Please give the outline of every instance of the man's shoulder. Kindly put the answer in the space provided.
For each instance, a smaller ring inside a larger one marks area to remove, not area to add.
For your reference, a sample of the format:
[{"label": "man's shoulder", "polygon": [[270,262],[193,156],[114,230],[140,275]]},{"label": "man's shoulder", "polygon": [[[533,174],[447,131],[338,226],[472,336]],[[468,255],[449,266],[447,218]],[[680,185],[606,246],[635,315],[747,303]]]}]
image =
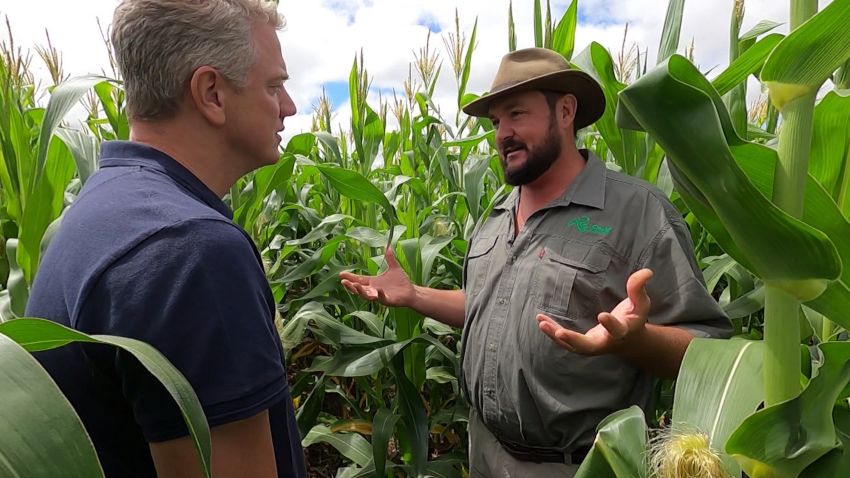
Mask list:
[{"label": "man's shoulder", "polygon": [[678,222],[682,220],[681,214],[672,203],[665,193],[656,186],[645,180],[612,170],[608,170],[606,174],[606,210],[610,207],[620,210],[626,215],[632,216],[639,207],[642,219],[650,219],[646,216],[654,216],[666,223]]}]

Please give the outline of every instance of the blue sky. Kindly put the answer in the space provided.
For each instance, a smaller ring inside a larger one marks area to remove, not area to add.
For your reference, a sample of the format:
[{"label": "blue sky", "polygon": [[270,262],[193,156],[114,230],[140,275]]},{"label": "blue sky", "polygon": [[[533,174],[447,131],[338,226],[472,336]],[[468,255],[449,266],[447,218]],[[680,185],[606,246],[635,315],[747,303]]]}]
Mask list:
[{"label": "blue sky", "polygon": [[[362,50],[372,87],[370,100],[376,108],[378,92],[391,95],[394,89],[401,93],[410,65],[430,34],[430,47],[441,56],[442,72],[433,100],[441,108],[443,116],[450,117],[456,113],[456,87],[443,39],[454,30],[455,10],[459,13],[461,31],[468,39],[474,22],[478,21],[478,36],[468,88],[470,92],[486,92],[502,55],[507,52],[507,17],[509,0],[280,0],[280,9],[289,23],[280,36],[291,79],[286,85],[299,108],[299,114],[287,120],[287,137],[309,128],[312,110],[324,88],[335,109],[334,122],[345,126],[349,116],[347,80],[353,60]],[[99,18],[104,26],[109,24],[117,0],[91,0],[72,2],[65,0],[0,0],[0,15],[8,16],[17,44],[27,47],[44,43],[44,30],[49,30],[53,44],[63,53],[66,72],[72,75],[108,71],[107,54],[95,21]],[[668,0],[578,0],[579,23],[576,34],[576,53],[593,41],[603,44],[616,55],[623,43],[624,27],[628,23],[627,47],[634,43],[649,54],[649,64],[653,65]],[[704,71],[720,72],[727,62],[729,18],[734,0],[689,0],[685,5],[680,51],[694,41],[696,63]],[[746,0],[745,31],[763,19],[787,22],[788,1],[775,0]],[[533,0],[514,0],[513,9],[519,48],[533,46]],[[557,21],[567,8],[569,1],[556,0],[551,3],[553,20]],[[43,75],[45,70],[34,57],[33,66]],[[760,93],[754,83],[751,100]]]}]

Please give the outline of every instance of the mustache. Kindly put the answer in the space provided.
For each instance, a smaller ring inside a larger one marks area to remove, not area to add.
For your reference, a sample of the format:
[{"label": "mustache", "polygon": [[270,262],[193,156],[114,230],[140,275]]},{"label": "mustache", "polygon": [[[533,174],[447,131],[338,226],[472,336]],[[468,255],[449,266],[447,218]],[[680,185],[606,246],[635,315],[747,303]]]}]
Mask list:
[{"label": "mustache", "polygon": [[504,157],[505,153],[506,155],[506,150],[511,148],[516,149],[528,149],[524,142],[508,138],[501,142],[499,146],[500,151]]}]

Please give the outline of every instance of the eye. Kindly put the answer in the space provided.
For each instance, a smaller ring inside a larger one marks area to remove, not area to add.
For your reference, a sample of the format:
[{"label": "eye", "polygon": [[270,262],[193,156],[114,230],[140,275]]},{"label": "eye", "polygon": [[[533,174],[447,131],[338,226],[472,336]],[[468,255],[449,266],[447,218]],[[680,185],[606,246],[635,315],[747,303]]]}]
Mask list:
[{"label": "eye", "polygon": [[514,110],[510,112],[510,114],[512,118],[516,118],[522,116],[525,112],[521,110]]},{"label": "eye", "polygon": [[498,128],[499,124],[499,120],[494,118],[491,118],[491,122],[495,128]]}]

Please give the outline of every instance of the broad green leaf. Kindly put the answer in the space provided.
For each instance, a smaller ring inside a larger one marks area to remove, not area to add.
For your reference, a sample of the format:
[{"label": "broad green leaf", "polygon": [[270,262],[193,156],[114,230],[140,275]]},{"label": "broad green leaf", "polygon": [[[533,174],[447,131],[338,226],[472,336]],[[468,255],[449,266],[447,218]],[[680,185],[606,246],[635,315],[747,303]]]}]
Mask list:
[{"label": "broad green leaf", "polygon": [[[748,416],[754,413],[763,399],[763,385],[762,360],[764,353],[763,343],[754,341],[702,339],[697,338],[692,341],[687,350],[677,379],[672,419],[672,430],[685,433],[699,431],[707,436],[713,450],[722,450],[729,436]],[[731,476],[740,476],[740,469],[731,457],[723,455],[724,466]]]},{"label": "broad green leaf", "polygon": [[327,426],[319,424],[314,426],[302,441],[302,446],[307,447],[315,443],[323,442],[332,446],[344,456],[361,467],[364,467],[370,464],[372,458],[371,447],[368,441],[360,435],[355,433],[332,433]]},{"label": "broad green leaf", "polygon": [[[656,139],[666,153],[681,193],[691,208],[727,253],[766,281],[771,281],[806,301],[818,296],[830,281],[838,278],[841,271],[841,257],[826,234],[788,215],[776,206],[752,183],[736,160],[737,155],[754,154],[775,159],[775,151],[760,145],[743,142],[735,133],[728,115],[717,93],[695,67],[682,57],[673,55],[669,60],[628,87],[620,94],[621,114],[632,117],[628,123],[637,122]],[[788,250],[798,251],[789,256]]]},{"label": "broad green leaf", "polygon": [[[374,248],[380,248],[385,246],[388,241],[389,235],[387,234],[368,227],[358,226],[347,230],[345,234],[348,237]],[[393,237],[399,238],[405,233],[406,229],[405,225],[397,225],[394,229]]]},{"label": "broad green leaf", "polygon": [[656,60],[659,64],[672,55],[675,54],[678,48],[685,0],[670,0],[668,6]]},{"label": "broad green leaf", "polygon": [[316,143],[317,135],[313,133],[302,133],[292,137],[288,142],[285,149],[285,152],[295,155],[309,156]]},{"label": "broad green leaf", "polygon": [[396,423],[400,417],[389,410],[382,407],[376,412],[373,420],[372,449],[375,468],[375,476],[380,477],[386,476],[386,463],[389,441],[394,433]]},{"label": "broad green leaf", "polygon": [[316,165],[316,167],[330,182],[335,189],[341,194],[350,198],[355,199],[369,203],[380,205],[383,209],[385,214],[392,219],[396,219],[395,210],[381,191],[358,172],[329,165]]},{"label": "broad green leaf", "polygon": [[76,130],[64,128],[57,128],[55,133],[57,137],[61,139],[72,153],[81,182],[84,183],[88,178],[97,168],[99,155],[97,142],[94,137]]},{"label": "broad green leaf", "polygon": [[601,421],[597,428],[597,434],[592,447],[576,474],[574,478],[643,478],[647,475],[643,460],[647,445],[647,433],[645,417],[641,409],[637,406],[632,406],[626,409],[615,412]]},{"label": "broad green leaf", "polygon": [[836,429],[836,433],[842,445],[840,448],[832,450],[804,470],[800,476],[806,478],[840,477],[850,469],[850,411],[836,406],[833,411],[833,419]]},{"label": "broad green leaf", "polygon": [[457,366],[457,357],[435,338],[425,334],[375,349],[360,349],[356,350],[344,349],[344,354],[338,353],[329,360],[311,366],[309,371],[320,371],[332,376],[354,377],[371,375],[380,371],[388,366],[394,357],[411,344],[429,344],[435,346],[438,351],[451,362],[453,366]]},{"label": "broad green leaf", "polygon": [[747,474],[753,477],[796,477],[807,467],[840,444],[833,421],[833,407],[842,390],[850,381],[850,342],[830,342],[819,345],[824,361],[816,375],[800,395],[793,399],[759,411],[749,417],[732,435],[726,445],[726,451],[735,457]]},{"label": "broad green leaf", "polygon": [[175,401],[180,409],[194,446],[198,454],[204,475],[209,478],[211,470],[210,465],[211,448],[210,433],[206,418],[194,390],[182,374],[161,354],[153,347],[143,342],[129,338],[103,335],[87,335],[54,322],[42,319],[24,318],[8,321],[0,324],[0,334],[7,336],[31,352],[48,350],[74,342],[85,342],[112,345],[132,354],[152,375],[160,381]]},{"label": "broad green leaf", "polygon": [[121,140],[125,140],[129,139],[129,124],[125,112],[119,110],[121,105],[116,102],[116,97],[123,97],[124,92],[113,83],[118,83],[117,80],[105,80],[95,85],[94,90],[107,117],[116,139]]},{"label": "broad green leaf", "polygon": [[486,156],[472,155],[467,161],[465,165],[464,181],[465,197],[467,203],[467,207],[472,217],[476,222],[480,219],[482,211],[481,204],[481,199],[484,194],[484,189],[483,178],[490,165],[490,158]]},{"label": "broad green leaf", "polygon": [[561,54],[565,59],[570,60],[574,50],[575,38],[575,34],[577,22],[577,0],[572,0],[566,10],[556,27],[553,36],[551,49]]},{"label": "broad green leaf", "polygon": [[74,173],[75,167],[73,159],[67,147],[60,141],[50,143],[48,155],[42,169],[40,176],[36,179],[32,189],[27,195],[20,226],[17,260],[23,272],[28,284],[32,284],[40,259],[42,238],[47,228],[60,214],[64,206],[64,192]]},{"label": "broad green leaf", "polygon": [[404,435],[407,439],[401,441],[403,452],[411,457],[413,472],[413,476],[422,476],[427,461],[428,451],[428,435],[429,425],[419,390],[407,377],[404,370],[405,365],[400,356],[393,358],[392,370],[396,381],[397,391],[396,398],[401,419],[404,424]]},{"label": "broad green leaf", "polygon": [[755,313],[764,308],[765,295],[764,287],[760,286],[730,302],[729,304],[723,307],[723,309],[730,319],[734,319],[748,316]]},{"label": "broad green leaf", "polygon": [[311,429],[316,422],[324,404],[325,390],[325,376],[321,375],[317,380],[315,385],[306,399],[296,412],[296,422],[302,439],[306,438]]},{"label": "broad green leaf", "polygon": [[309,326],[317,337],[321,339],[326,343],[332,344],[337,346],[342,345],[365,345],[387,343],[386,339],[369,335],[347,326],[329,314],[319,303],[313,302],[307,304],[299,310],[299,316],[308,321]]},{"label": "broad green leaf", "polygon": [[473,51],[476,45],[478,19],[476,17],[465,55],[458,86],[458,109],[460,110],[465,104],[463,101],[465,95],[471,69]]},{"label": "broad green leaf", "polygon": [[614,64],[609,52],[599,43],[593,42],[575,58],[574,62],[577,66],[597,80],[602,87],[606,102],[605,110],[602,117],[597,121],[595,125],[614,157],[617,164],[628,174],[637,174],[640,167],[646,158],[644,135],[635,131],[621,129],[617,124],[615,115],[618,103],[618,97],[625,85],[618,80],[614,72]]},{"label": "broad green leaf", "polygon": [[850,58],[850,31],[847,27],[847,22],[850,17],[850,0],[834,0],[818,13],[793,31],[776,47],[767,59],[761,74],[761,79],[769,88],[772,102],[780,110],[789,102],[799,97],[817,90],[832,73]]},{"label": "broad green leaf", "polygon": [[[835,90],[828,93],[816,106],[814,111],[812,145],[809,167],[810,174],[824,187],[830,196],[838,202],[850,187],[850,118],[850,90],[839,91]],[[845,200],[844,204],[839,204],[843,209],[844,217],[850,217],[850,208],[843,207],[848,204]]]},{"label": "broad green leaf", "polygon": [[0,476],[9,477],[50,478],[57,476],[87,478],[104,476],[94,447],[74,409],[48,374],[29,353],[11,339],[0,333],[0,395],[3,405],[3,411],[0,415]]},{"label": "broad green leaf", "polygon": [[782,25],[782,23],[772,21],[768,20],[762,20],[751,29],[747,32],[740,36],[739,41],[744,42],[748,40],[753,40],[765,33],[766,33]]},{"label": "broad green leaf", "polygon": [[757,73],[762,67],[767,57],[776,46],[784,37],[782,34],[771,34],[761,39],[748,49],[736,59],[722,72],[712,81],[712,84],[720,95],[723,95],[730,91],[736,86],[747,80],[749,75]]},{"label": "broad green leaf", "polygon": [[77,104],[84,94],[97,84],[106,81],[107,78],[100,76],[83,76],[70,79],[60,84],[52,91],[39,136],[38,145],[37,162],[38,172],[36,177],[40,177],[40,172],[44,167],[47,157],[48,147],[56,129],[73,106]]},{"label": "broad green leaf", "polygon": [[[534,0],[533,20],[534,22],[534,46],[540,48],[544,47],[543,34],[543,23],[541,7],[541,0]],[[546,27],[549,28],[548,24]]]}]

